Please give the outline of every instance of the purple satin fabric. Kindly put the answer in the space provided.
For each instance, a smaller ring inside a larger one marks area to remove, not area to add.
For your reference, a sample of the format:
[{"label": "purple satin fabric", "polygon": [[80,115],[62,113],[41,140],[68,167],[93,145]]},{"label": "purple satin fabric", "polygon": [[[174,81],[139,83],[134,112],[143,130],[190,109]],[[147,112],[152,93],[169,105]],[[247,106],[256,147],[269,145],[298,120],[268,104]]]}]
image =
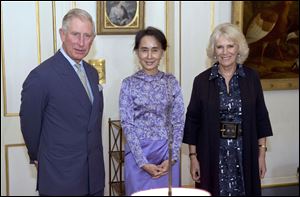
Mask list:
[{"label": "purple satin fabric", "polygon": [[[136,192],[150,189],[168,187],[168,174],[165,175],[159,178],[153,178],[145,171],[141,168],[139,168],[130,150],[128,145],[126,143],[125,150],[125,191],[128,196]],[[158,165],[168,158],[168,144],[167,140],[140,140],[141,147],[144,154],[150,163]],[[180,166],[178,161],[172,167],[172,187],[180,187]]]}]

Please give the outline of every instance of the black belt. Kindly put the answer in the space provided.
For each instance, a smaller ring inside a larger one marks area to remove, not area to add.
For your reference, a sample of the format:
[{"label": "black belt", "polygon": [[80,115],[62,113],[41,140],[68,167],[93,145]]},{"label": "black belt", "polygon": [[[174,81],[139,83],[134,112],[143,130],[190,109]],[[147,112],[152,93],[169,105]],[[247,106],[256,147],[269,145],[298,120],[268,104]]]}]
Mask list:
[{"label": "black belt", "polygon": [[241,124],[237,123],[228,122],[224,121],[221,121],[220,126],[220,137],[224,139],[235,139],[239,136],[242,136],[242,128]]}]

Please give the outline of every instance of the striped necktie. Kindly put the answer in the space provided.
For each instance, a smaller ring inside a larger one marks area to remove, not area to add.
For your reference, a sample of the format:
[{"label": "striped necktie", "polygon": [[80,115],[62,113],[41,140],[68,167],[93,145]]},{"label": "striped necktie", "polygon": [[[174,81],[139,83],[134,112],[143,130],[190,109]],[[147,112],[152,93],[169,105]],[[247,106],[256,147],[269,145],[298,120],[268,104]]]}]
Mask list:
[{"label": "striped necktie", "polygon": [[79,64],[75,64],[75,65],[77,69],[77,73],[85,89],[90,101],[92,101],[92,100],[89,89],[88,88],[87,81],[87,77],[84,71],[83,66],[82,66]]}]

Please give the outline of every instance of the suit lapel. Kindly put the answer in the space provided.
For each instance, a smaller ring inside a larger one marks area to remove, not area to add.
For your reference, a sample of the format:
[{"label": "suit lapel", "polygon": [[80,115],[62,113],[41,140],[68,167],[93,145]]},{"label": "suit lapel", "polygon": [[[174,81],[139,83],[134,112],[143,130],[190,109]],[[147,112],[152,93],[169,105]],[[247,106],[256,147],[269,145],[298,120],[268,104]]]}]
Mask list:
[{"label": "suit lapel", "polygon": [[91,103],[81,82],[77,74],[65,57],[63,56],[61,52],[57,52],[55,55],[55,61],[57,62],[54,67],[54,68],[58,74],[59,73],[62,79],[63,83],[62,85],[66,85],[68,90],[74,94],[74,99],[78,100],[82,107],[90,111]]},{"label": "suit lapel", "polygon": [[[98,115],[102,112],[100,111],[101,109],[102,102],[100,99],[102,99],[102,92],[100,95],[98,85],[98,78],[94,76],[92,72],[92,68],[87,65],[87,63],[83,62],[84,67],[86,71],[87,76],[90,83],[91,88],[94,99],[93,101],[92,108],[90,116],[89,126],[88,126],[90,130],[90,128],[97,119],[100,116]],[[100,97],[101,94],[101,98]]]}]

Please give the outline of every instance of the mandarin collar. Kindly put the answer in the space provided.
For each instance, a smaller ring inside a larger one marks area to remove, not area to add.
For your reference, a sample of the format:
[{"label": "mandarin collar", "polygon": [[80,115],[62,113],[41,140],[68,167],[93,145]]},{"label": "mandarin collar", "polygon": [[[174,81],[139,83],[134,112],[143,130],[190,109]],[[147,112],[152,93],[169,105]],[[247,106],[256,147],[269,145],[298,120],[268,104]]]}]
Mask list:
[{"label": "mandarin collar", "polygon": [[134,77],[141,79],[145,81],[149,81],[148,82],[156,80],[160,80],[164,75],[165,74],[161,71],[158,71],[156,74],[152,75],[147,74],[142,70],[139,71],[134,74]]}]

